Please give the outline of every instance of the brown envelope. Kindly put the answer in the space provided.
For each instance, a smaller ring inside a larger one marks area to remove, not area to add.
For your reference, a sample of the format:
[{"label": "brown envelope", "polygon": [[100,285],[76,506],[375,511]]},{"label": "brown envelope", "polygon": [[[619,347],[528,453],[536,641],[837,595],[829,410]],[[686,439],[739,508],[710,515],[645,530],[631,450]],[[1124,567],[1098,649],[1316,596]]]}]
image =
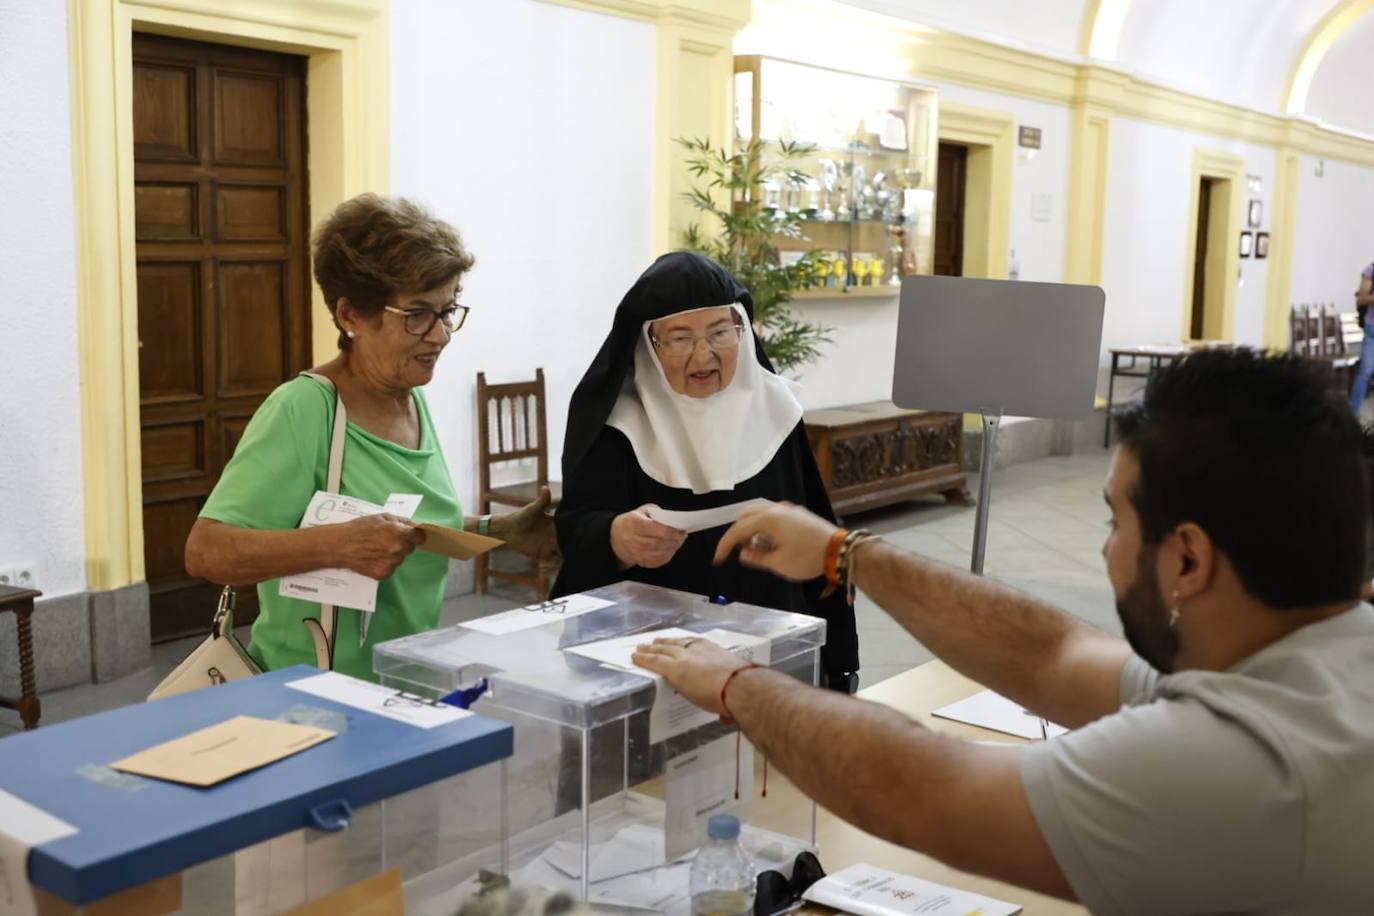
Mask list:
[{"label": "brown envelope", "polygon": [[111,769],[201,787],[214,785],[226,779],[293,755],[334,737],[336,733],[327,729],[244,716],[236,717],[159,745],[110,764]]},{"label": "brown envelope", "polygon": [[420,549],[459,560],[468,560],[485,553],[503,544],[501,540],[440,525],[429,523],[423,523],[418,526],[427,536]]}]

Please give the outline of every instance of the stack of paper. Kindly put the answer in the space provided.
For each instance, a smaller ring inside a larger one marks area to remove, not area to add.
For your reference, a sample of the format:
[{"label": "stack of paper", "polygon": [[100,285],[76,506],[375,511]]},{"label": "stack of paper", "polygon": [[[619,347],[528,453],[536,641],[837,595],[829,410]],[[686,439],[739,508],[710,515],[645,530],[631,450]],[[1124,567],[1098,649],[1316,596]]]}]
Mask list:
[{"label": "stack of paper", "polygon": [[901,916],[905,914],[947,914],[958,916],[975,913],[981,916],[1013,916],[1023,910],[1020,906],[880,869],[864,864],[858,864],[823,879],[810,887],[803,895],[804,899],[860,916]]},{"label": "stack of paper", "polygon": [[990,690],[985,690],[965,699],[933,711],[933,715],[1033,740],[1057,737],[1068,731],[1064,727],[1044,720],[1008,699]]}]

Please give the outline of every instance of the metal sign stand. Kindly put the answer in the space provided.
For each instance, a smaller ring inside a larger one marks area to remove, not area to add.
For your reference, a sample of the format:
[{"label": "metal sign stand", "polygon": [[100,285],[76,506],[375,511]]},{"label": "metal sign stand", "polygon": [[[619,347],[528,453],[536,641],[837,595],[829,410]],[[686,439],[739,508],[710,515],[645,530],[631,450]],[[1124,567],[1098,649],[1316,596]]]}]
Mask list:
[{"label": "metal sign stand", "polygon": [[1002,411],[985,409],[981,414],[983,435],[981,453],[979,491],[972,548],[971,572],[981,575],[984,569],[993,469],[995,461],[997,436],[1002,420]]}]

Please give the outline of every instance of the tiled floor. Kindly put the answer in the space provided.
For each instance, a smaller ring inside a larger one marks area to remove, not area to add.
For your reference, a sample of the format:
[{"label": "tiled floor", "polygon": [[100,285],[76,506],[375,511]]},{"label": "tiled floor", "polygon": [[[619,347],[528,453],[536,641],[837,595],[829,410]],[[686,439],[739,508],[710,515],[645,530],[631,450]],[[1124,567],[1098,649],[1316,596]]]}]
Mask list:
[{"label": "tiled floor", "polygon": [[[1106,511],[1101,494],[1109,454],[1095,451],[1074,456],[1047,458],[998,471],[993,486],[990,529],[985,568],[987,574],[1035,594],[1115,633],[1120,631],[1099,551],[1105,534]],[[970,559],[975,510],[932,500],[876,511],[848,521],[872,529],[898,545],[966,569]],[[43,723],[51,723],[144,700],[147,693],[196,643],[195,639],[155,647],[153,667],[113,682],[75,687],[43,695]],[[929,653],[861,593],[856,606],[862,663],[861,684],[867,687],[930,659]],[[447,601],[441,622],[446,625],[528,602],[528,592],[509,590],[483,596],[469,595]],[[0,709],[0,737],[18,729],[16,715]],[[971,489],[977,493],[977,480],[970,480]]]}]

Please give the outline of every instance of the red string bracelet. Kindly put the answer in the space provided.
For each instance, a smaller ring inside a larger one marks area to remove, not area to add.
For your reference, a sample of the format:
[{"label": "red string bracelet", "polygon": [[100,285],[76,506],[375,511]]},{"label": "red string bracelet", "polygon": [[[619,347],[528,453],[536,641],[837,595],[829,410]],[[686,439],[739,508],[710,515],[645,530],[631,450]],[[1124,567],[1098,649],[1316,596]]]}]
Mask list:
[{"label": "red string bracelet", "polygon": [[[736,669],[729,674],[722,686],[720,693],[720,704],[728,721],[735,722],[733,715],[729,711],[726,698],[728,689],[735,678],[742,672],[747,670],[766,667],[757,663],[751,663]],[[742,730],[737,727],[736,762],[736,779],[734,797],[737,801],[740,796],[740,783],[741,779],[740,766]],[[765,756],[762,796],[767,798],[767,786],[768,764]]]}]

